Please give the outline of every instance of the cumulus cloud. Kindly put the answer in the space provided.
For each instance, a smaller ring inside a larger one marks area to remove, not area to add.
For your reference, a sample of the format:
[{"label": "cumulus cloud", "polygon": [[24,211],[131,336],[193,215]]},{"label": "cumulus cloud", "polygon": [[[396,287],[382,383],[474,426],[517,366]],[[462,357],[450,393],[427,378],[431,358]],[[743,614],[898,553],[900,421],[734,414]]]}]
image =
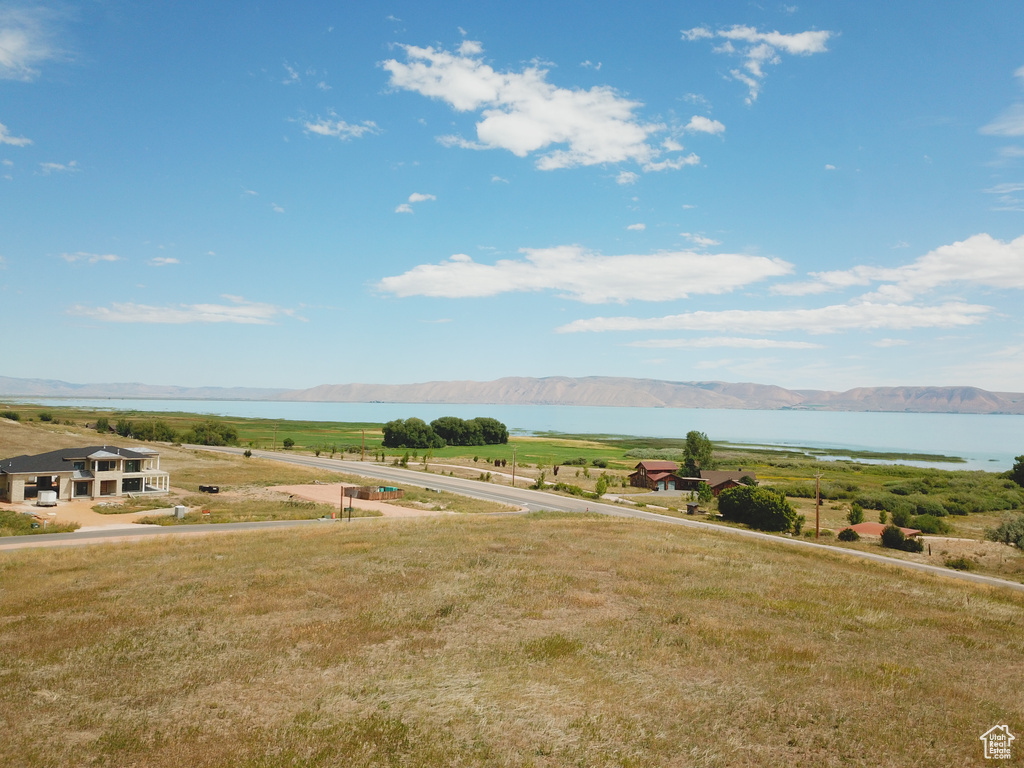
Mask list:
[{"label": "cumulus cloud", "polygon": [[435,195],[415,192],[410,194],[406,203],[403,203],[396,207],[395,212],[398,213],[413,213],[414,211],[411,204],[427,201],[433,201],[437,199]]},{"label": "cumulus cloud", "polygon": [[730,77],[748,86],[746,102],[750,104],[757,100],[766,72],[766,65],[778,65],[781,61],[781,54],[809,56],[827,51],[827,42],[834,33],[827,31],[809,31],[787,34],[776,31],[762,32],[753,27],[742,25],[713,30],[707,27],[699,27],[682,31],[683,40],[692,41],[702,40],[723,41],[714,48],[714,52],[741,58],[743,63],[740,68],[730,70]]},{"label": "cumulus cloud", "polygon": [[114,262],[122,260],[119,256],[112,254],[99,254],[84,252],[76,252],[74,253],[63,253],[59,256],[68,263],[83,263],[94,264],[102,262]]},{"label": "cumulus cloud", "polygon": [[630,342],[627,346],[643,348],[661,349],[684,348],[713,349],[719,348],[784,349],[821,349],[822,345],[810,342],[777,340],[758,338],[730,337],[703,337],[688,339],[659,339]]},{"label": "cumulus cloud", "polygon": [[636,113],[642,105],[603,85],[588,90],[560,88],[546,81],[548,72],[535,64],[520,72],[496,70],[480,59],[483,49],[479,43],[464,40],[457,53],[408,45],[399,46],[407,60],[389,59],[381,65],[390,73],[390,86],[444,101],[458,112],[479,112],[475,142],[454,135],[439,138],[445,145],[476,149],[504,149],[522,158],[535,153],[537,168],[546,170],[607,163],[635,162],[648,171],[682,167],[664,161],[662,150],[651,144],[651,136],[665,130],[665,125],[642,122]]},{"label": "cumulus cloud", "polygon": [[725,125],[718,121],[706,117],[694,115],[683,129],[687,131],[692,132],[708,133],[713,135],[721,133],[725,131]]},{"label": "cumulus cloud", "polygon": [[469,255],[457,254],[438,264],[419,265],[403,274],[382,279],[377,288],[400,297],[423,296],[451,298],[486,297],[508,292],[554,290],[566,298],[586,303],[626,302],[631,300],[664,301],[683,299],[695,294],[723,294],[764,279],[790,273],[791,265],[778,259],[740,254],[705,254],[688,251],[635,255],[606,256],[589,251],[579,246],[561,246],[541,249],[522,249],[523,258],[499,260],[493,265],[474,262]]},{"label": "cumulus cloud", "polygon": [[[339,119],[319,118],[315,121],[307,121],[303,123],[304,132],[327,137],[331,137],[346,141],[369,134],[377,134],[381,131],[373,121],[364,121],[359,124],[351,124]],[[332,114],[331,117],[336,118],[337,116]]]},{"label": "cumulus cloud", "polygon": [[639,174],[631,171],[621,171],[616,178],[616,183],[622,185],[633,185],[639,178]]},{"label": "cumulus cloud", "polygon": [[892,301],[906,301],[916,296],[943,286],[973,285],[996,289],[1024,289],[1024,235],[1010,242],[1001,241],[983,233],[949,245],[942,246],[918,258],[912,263],[892,268],[859,265],[848,270],[811,273],[812,281],[774,286],[773,292],[785,295],[807,295],[879,283],[876,293],[867,297],[871,299],[880,298]]},{"label": "cumulus cloud", "polygon": [[622,331],[670,331],[675,330],[733,332],[755,328],[763,332],[803,331],[814,335],[856,330],[931,328],[947,328],[977,324],[991,311],[990,307],[959,302],[949,302],[935,306],[915,306],[861,302],[807,309],[700,311],[654,318],[622,317],[600,317],[576,320],[557,329],[560,333]]},{"label": "cumulus cloud", "polygon": [[646,228],[646,224],[642,223],[634,223],[626,227],[627,230],[636,231],[644,231]]},{"label": "cumulus cloud", "polygon": [[24,137],[17,137],[10,134],[8,129],[4,124],[0,123],[0,145],[7,144],[13,146],[26,146],[32,144],[32,140]]},{"label": "cumulus cloud", "polygon": [[247,301],[241,297],[224,295],[230,304],[181,304],[158,306],[130,303],[114,303],[109,307],[90,307],[77,304],[68,310],[69,314],[86,317],[105,322],[163,324],[218,323],[273,325],[280,317],[296,317],[294,311],[266,303]]},{"label": "cumulus cloud", "polygon": [[272,210],[276,213],[281,214],[285,213],[285,209],[281,206],[276,203],[272,202],[270,205]]},{"label": "cumulus cloud", "polygon": [[0,79],[30,81],[40,73],[35,67],[48,60],[55,58],[58,54],[51,41],[51,25],[54,15],[52,11],[41,8],[12,8],[0,9]]}]

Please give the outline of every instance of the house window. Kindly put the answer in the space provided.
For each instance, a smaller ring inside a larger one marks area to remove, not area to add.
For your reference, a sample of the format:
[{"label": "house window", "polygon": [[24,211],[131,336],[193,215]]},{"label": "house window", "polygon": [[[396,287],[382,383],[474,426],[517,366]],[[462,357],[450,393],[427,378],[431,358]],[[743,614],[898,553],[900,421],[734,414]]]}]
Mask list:
[{"label": "house window", "polygon": [[142,478],[126,478],[122,480],[122,492],[142,492]]},{"label": "house window", "polygon": [[84,482],[80,481],[74,483],[74,495],[77,497],[89,497],[91,494],[89,482]]},{"label": "house window", "polygon": [[141,460],[125,460],[125,466],[124,471],[127,473],[136,473],[141,471]]},{"label": "house window", "polygon": [[76,461],[72,464],[75,471],[86,471],[86,461]]},{"label": "house window", "polygon": [[96,462],[96,471],[100,472],[111,471],[116,471],[117,467],[117,461],[113,460],[102,460]]}]

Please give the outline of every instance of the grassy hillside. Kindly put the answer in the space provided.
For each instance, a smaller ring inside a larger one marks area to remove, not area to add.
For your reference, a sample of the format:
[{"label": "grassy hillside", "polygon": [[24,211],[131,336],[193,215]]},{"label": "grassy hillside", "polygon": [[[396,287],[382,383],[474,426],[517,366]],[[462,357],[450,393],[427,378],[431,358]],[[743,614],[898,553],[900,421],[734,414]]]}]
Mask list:
[{"label": "grassy hillside", "polygon": [[974,765],[982,763],[979,735],[997,723],[1024,724],[1024,699],[1017,672],[1024,649],[1024,597],[847,559],[648,523],[543,515],[514,518],[441,518],[15,553],[0,556],[0,765],[211,766],[655,766],[832,766]]}]

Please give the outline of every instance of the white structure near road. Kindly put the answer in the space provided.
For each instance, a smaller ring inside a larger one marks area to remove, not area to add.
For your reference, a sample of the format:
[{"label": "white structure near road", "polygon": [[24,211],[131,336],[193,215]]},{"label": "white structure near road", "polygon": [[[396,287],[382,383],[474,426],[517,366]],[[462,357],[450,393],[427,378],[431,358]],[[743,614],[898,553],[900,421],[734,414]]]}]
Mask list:
[{"label": "white structure near road", "polygon": [[159,452],[149,448],[129,449],[106,445],[61,449],[37,455],[26,455],[0,460],[0,500],[15,503],[36,499],[44,492],[56,492],[57,499],[64,500],[158,494],[169,493],[169,474],[159,469]]}]

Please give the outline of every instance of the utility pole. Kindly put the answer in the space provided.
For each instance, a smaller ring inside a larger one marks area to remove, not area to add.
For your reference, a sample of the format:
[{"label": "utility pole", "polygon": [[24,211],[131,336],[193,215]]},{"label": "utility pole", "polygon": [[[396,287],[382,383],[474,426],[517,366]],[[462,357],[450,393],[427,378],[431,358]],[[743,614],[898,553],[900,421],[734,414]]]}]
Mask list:
[{"label": "utility pole", "polygon": [[516,459],[515,460],[516,452],[516,447],[517,446],[513,445],[513,452],[512,461],[513,465],[512,470],[512,487],[515,487],[515,481]]},{"label": "utility pole", "polygon": [[274,428],[273,445],[272,450],[276,451],[276,437],[278,426],[275,422]]},{"label": "utility pole", "polygon": [[815,527],[815,538],[820,539],[820,479],[822,475],[820,471],[815,474],[816,484],[816,504]]},{"label": "utility pole", "polygon": [[362,432],[362,442],[361,457],[360,461],[365,461],[365,428],[360,432]]}]

